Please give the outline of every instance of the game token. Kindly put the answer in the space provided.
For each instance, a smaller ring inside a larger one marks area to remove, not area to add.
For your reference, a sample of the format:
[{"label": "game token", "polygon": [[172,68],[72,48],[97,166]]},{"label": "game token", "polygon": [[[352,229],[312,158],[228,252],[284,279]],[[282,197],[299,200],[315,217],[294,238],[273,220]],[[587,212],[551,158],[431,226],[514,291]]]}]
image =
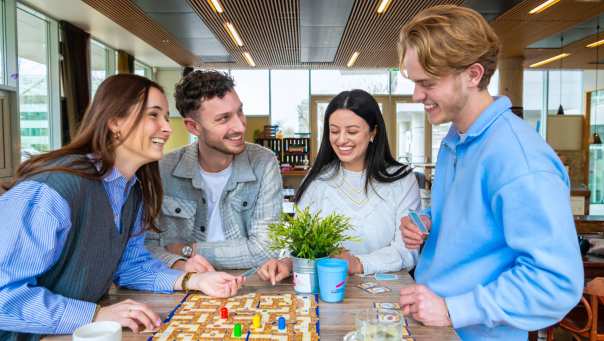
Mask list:
[{"label": "game token", "polygon": [[257,314],[253,316],[253,327],[256,328],[260,328],[261,324],[261,316],[258,314]]},{"label": "game token", "polygon": [[280,330],[284,330],[286,327],[286,322],[285,318],[281,316],[281,317],[278,318],[278,329]]},{"label": "game token", "polygon": [[240,323],[236,323],[234,326],[233,333],[233,337],[241,337],[242,335],[242,330],[241,325]]},{"label": "game token", "polygon": [[222,307],[221,309],[220,307],[220,315],[222,319],[228,319],[228,309],[226,307]]}]

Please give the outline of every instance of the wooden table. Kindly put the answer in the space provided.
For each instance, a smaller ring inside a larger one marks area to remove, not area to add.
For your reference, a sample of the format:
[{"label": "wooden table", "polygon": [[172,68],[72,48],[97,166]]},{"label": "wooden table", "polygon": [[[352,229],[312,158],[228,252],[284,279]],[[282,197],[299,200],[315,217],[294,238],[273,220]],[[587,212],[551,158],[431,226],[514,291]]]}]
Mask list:
[{"label": "wooden table", "polygon": [[[396,281],[384,281],[379,284],[393,289],[388,293],[372,295],[355,286],[365,280],[357,276],[350,276],[347,285],[345,299],[340,303],[332,304],[320,302],[320,340],[342,340],[344,335],[354,329],[354,318],[355,312],[372,306],[373,302],[398,302],[400,288],[404,285],[413,283],[413,279],[405,272],[398,272],[400,279]],[[102,301],[103,305],[116,303],[128,298],[147,304],[163,318],[182,300],[184,293],[166,294],[154,294],[123,289],[111,289],[107,298]],[[409,317],[409,327],[413,336],[417,341],[428,340],[460,340],[451,327],[427,327],[420,324]],[[290,280],[274,286],[259,280],[257,276],[252,276],[238,294],[244,294],[259,291],[267,293],[293,293],[293,287]],[[123,341],[146,340],[149,335],[137,335],[124,329]],[[48,341],[71,340],[71,336],[58,336],[44,338]]]}]

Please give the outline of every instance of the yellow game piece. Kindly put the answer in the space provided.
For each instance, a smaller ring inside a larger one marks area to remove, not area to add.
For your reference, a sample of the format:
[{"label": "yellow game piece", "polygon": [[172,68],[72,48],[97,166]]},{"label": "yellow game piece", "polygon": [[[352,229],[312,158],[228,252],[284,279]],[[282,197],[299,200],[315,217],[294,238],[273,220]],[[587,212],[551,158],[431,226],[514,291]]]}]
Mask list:
[{"label": "yellow game piece", "polygon": [[254,329],[255,328],[260,328],[261,322],[261,318],[260,314],[257,314],[253,316],[253,320],[252,320]]}]

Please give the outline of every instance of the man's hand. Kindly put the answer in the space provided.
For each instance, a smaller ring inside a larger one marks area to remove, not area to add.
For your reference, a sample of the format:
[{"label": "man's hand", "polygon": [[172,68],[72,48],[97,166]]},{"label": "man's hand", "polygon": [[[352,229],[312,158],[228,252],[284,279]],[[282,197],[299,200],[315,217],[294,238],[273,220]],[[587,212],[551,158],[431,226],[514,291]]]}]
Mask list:
[{"label": "man's hand", "polygon": [[120,323],[122,326],[130,328],[133,332],[137,333],[143,330],[153,331],[158,329],[161,324],[161,318],[146,305],[127,298],[127,300],[111,305],[103,307],[100,309],[94,321],[114,321]]},{"label": "man's hand", "polygon": [[400,298],[401,310],[404,315],[408,315],[411,314],[414,319],[428,326],[450,326],[451,324],[447,307],[444,298],[438,296],[428,288],[426,286],[414,284],[400,289]]},{"label": "man's hand", "polygon": [[284,279],[290,276],[292,268],[292,261],[289,257],[282,260],[270,259],[266,262],[258,269],[257,273],[260,279],[266,281],[270,281],[272,285],[274,285]]},{"label": "man's hand", "polygon": [[187,284],[188,289],[201,290],[204,294],[215,297],[224,298],[234,296],[245,281],[245,278],[241,276],[235,276],[222,272],[207,272],[205,273],[199,273],[192,275]]},{"label": "man's hand", "polygon": [[[407,249],[411,250],[415,250],[420,248],[428,234],[421,232],[419,229],[408,216],[404,216],[400,222],[400,229],[404,243]],[[431,220],[426,216],[422,215],[420,218],[428,230],[429,232],[431,229]]]},{"label": "man's hand", "polygon": [[336,255],[335,258],[339,258],[347,261],[348,265],[348,273],[352,275],[352,274],[363,273],[364,271],[363,266],[359,258],[353,255],[349,252],[349,251],[345,250]]},{"label": "man's hand", "polygon": [[206,272],[211,272],[215,271],[214,267],[203,257],[200,255],[194,255],[186,261],[180,260],[176,261],[172,266],[172,268],[181,270],[187,272],[197,272],[201,273]]}]

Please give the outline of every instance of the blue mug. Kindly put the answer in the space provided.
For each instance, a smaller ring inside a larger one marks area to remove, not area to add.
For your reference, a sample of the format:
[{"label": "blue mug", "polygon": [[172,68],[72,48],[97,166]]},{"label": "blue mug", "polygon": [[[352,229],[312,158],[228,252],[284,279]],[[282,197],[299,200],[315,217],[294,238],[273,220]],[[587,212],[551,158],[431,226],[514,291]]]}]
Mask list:
[{"label": "blue mug", "polygon": [[348,264],[345,260],[334,258],[325,258],[320,260],[316,263],[318,276],[320,297],[322,301],[333,303],[340,302],[343,300],[345,292],[348,269]]}]

